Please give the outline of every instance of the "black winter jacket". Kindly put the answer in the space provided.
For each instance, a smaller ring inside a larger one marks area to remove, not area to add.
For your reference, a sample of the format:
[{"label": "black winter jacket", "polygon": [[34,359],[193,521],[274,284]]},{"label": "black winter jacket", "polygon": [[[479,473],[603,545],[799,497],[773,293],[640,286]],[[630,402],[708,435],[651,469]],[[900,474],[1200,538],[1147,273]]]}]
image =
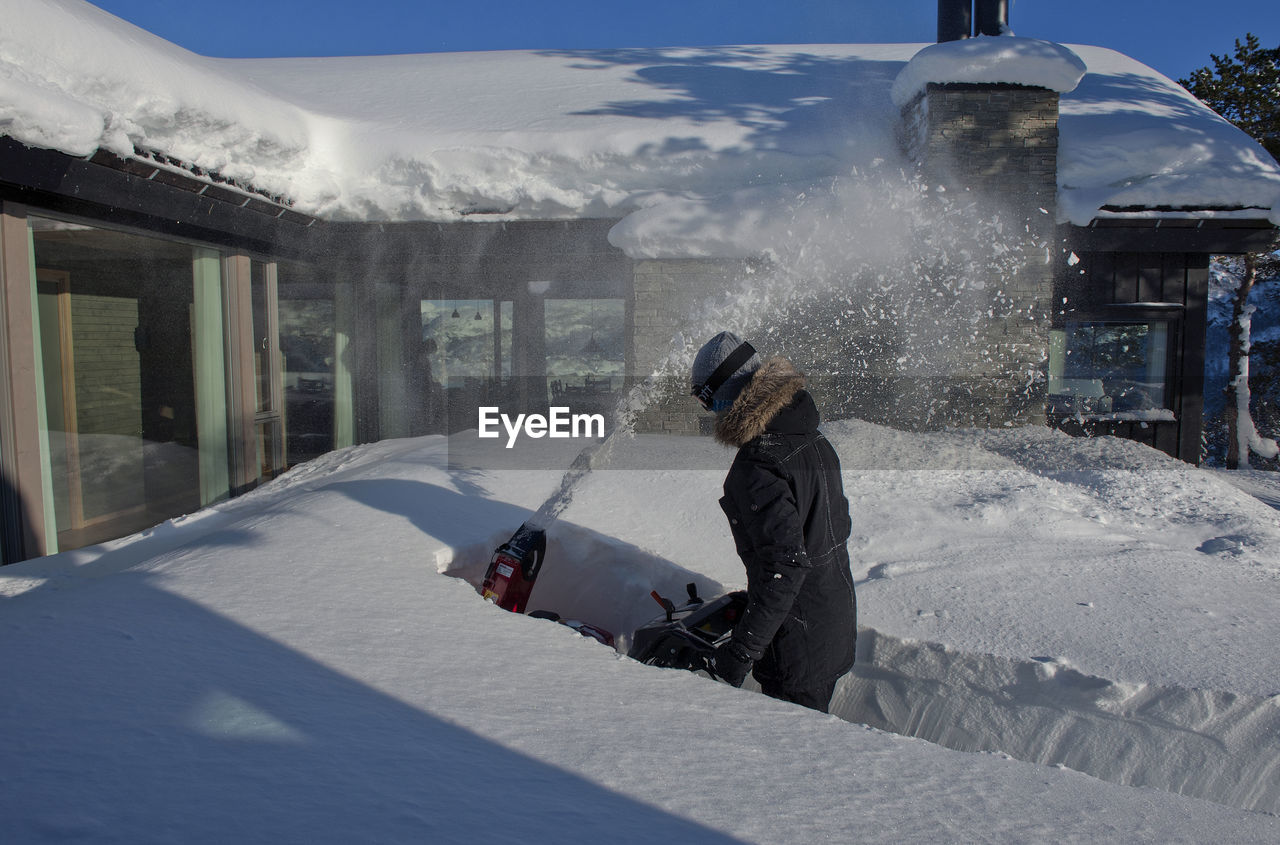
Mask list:
[{"label": "black winter jacket", "polygon": [[716,439],[739,448],[724,484],[724,496],[720,501],[747,572],[748,605],[732,636],[755,661],[755,678],[793,691],[827,684],[853,667],[856,630],[856,603],[846,543],[851,529],[848,500],[844,496],[838,456],[818,429],[819,415],[811,396],[804,389],[804,378],[785,358],[766,360],[728,412],[716,421]]}]

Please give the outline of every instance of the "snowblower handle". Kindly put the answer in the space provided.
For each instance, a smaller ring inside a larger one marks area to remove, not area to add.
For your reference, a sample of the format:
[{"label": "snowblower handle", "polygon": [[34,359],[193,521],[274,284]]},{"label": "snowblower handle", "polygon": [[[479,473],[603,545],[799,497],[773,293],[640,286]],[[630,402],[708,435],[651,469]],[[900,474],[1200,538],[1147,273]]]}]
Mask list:
[{"label": "snowblower handle", "polygon": [[707,655],[698,655],[703,665],[699,669],[708,673],[713,680],[722,681],[724,680],[716,673],[713,658]]},{"label": "snowblower handle", "polygon": [[673,619],[673,615],[675,608],[673,603],[668,599],[662,596],[654,589],[650,594],[653,599],[664,609],[666,616],[666,622],[670,623]]}]

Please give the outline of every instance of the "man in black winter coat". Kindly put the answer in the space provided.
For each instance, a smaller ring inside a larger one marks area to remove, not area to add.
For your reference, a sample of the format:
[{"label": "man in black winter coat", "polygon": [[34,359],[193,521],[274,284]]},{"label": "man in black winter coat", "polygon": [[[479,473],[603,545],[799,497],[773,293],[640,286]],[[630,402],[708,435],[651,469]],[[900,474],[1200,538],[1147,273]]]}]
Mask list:
[{"label": "man in black winter coat", "polygon": [[844,496],[838,456],[818,428],[819,414],[802,375],[783,357],[762,361],[750,346],[729,332],[722,332],[701,348],[693,366],[693,393],[710,410],[716,410],[715,439],[738,450],[724,484],[724,497],[720,500],[748,578],[748,604],[729,641],[717,650],[714,670],[722,679],[739,687],[751,669],[767,695],[827,712],[836,681],[853,666],[856,631],[856,603],[846,543],[851,529],[848,500]]}]

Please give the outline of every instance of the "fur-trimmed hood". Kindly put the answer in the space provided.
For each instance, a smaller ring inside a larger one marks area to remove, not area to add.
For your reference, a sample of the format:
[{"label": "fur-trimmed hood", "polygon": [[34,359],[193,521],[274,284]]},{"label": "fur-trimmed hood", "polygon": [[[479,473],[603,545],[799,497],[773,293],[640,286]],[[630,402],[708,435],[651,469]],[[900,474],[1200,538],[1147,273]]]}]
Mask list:
[{"label": "fur-trimmed hood", "polygon": [[765,361],[739,395],[729,410],[717,419],[714,428],[715,439],[725,445],[739,447],[761,435],[778,412],[789,405],[806,383],[805,377],[786,358],[776,357]]}]

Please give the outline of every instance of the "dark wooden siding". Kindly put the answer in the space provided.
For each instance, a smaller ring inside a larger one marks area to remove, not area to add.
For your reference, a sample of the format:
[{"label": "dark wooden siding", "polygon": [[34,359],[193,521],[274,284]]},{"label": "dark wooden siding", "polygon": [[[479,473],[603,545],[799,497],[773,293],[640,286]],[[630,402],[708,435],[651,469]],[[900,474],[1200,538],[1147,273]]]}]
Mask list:
[{"label": "dark wooden siding", "polygon": [[1168,365],[1166,378],[1169,406],[1175,415],[1175,421],[1115,421],[1052,417],[1049,423],[1071,433],[1086,435],[1110,434],[1140,441],[1193,464],[1199,462],[1202,430],[1209,254],[1188,252],[1077,252],[1078,262],[1060,273],[1055,286],[1055,325],[1076,321],[1165,322],[1169,329]]}]

